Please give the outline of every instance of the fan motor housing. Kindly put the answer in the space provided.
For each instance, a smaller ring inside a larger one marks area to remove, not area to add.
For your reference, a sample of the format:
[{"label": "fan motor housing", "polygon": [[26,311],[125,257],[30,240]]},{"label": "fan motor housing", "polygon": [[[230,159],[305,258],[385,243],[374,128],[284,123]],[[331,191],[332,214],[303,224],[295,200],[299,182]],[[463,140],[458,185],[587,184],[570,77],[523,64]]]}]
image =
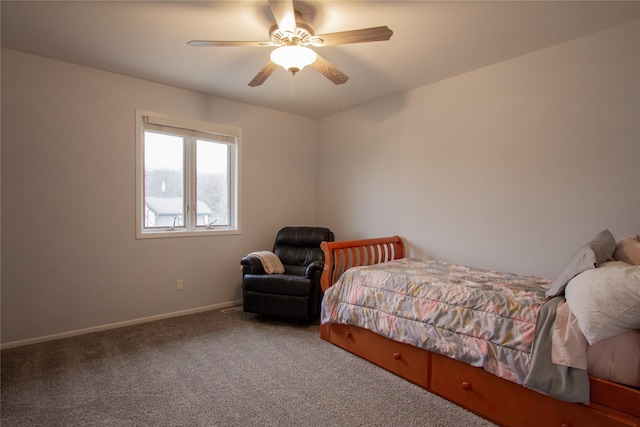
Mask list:
[{"label": "fan motor housing", "polygon": [[297,11],[296,13],[296,29],[295,33],[286,32],[279,29],[278,25],[274,22],[270,28],[269,35],[271,42],[276,45],[306,45],[311,43],[311,37],[315,34],[309,22],[303,19]]}]

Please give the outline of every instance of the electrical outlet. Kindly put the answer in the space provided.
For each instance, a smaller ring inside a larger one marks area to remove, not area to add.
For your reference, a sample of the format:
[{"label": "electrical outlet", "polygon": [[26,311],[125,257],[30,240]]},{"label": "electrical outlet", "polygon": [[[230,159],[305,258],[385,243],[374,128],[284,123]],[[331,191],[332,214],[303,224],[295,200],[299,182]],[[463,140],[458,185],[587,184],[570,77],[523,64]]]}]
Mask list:
[{"label": "electrical outlet", "polygon": [[178,291],[182,291],[183,289],[183,279],[178,279],[176,282],[176,290]]}]

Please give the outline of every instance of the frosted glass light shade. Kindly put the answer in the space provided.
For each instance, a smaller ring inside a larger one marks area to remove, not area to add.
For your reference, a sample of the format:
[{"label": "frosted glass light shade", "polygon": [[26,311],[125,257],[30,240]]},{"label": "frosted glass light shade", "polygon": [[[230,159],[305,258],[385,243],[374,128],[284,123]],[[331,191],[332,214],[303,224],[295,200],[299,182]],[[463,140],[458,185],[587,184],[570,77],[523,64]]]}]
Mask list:
[{"label": "frosted glass light shade", "polygon": [[301,70],[306,66],[312,63],[316,60],[316,53],[309,48],[302,46],[283,46],[272,51],[270,57],[273,62],[283,67],[288,71],[296,72]]}]

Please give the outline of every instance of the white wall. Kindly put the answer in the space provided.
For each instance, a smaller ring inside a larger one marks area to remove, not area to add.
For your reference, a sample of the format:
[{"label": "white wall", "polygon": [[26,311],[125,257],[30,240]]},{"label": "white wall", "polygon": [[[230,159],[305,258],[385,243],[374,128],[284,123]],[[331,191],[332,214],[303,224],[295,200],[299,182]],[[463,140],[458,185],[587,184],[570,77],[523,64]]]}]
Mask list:
[{"label": "white wall", "polygon": [[[316,153],[317,121],[162,85],[3,49],[2,54],[2,342],[8,343],[187,310],[241,301],[241,276],[239,259],[251,250],[271,249],[277,229],[286,225],[314,225],[316,221]],[[188,119],[241,127],[243,131],[242,186],[242,235],[135,240],[135,112],[136,108]],[[176,292],[176,279],[184,279],[184,291]]]},{"label": "white wall", "polygon": [[640,20],[625,25],[464,74],[319,120],[319,221],[333,229],[342,240],[398,234],[405,239],[410,257],[433,257],[484,268],[554,277],[576,248],[607,227],[618,238],[640,231]]}]

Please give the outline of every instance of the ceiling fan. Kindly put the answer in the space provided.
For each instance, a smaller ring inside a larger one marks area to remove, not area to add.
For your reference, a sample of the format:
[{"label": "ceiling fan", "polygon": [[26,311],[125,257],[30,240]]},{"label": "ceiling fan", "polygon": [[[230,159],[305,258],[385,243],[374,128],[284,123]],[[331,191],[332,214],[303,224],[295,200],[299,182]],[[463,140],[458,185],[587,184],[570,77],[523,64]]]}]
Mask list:
[{"label": "ceiling fan", "polygon": [[375,27],[316,35],[310,23],[302,18],[301,14],[294,10],[293,0],[269,0],[269,4],[275,20],[269,31],[270,41],[265,42],[245,41],[226,41],[192,40],[187,43],[191,46],[199,47],[204,46],[224,47],[231,46],[245,46],[278,47],[271,54],[271,58],[268,62],[248,84],[252,87],[260,86],[274,72],[279,64],[294,75],[305,66],[309,65],[336,84],[345,84],[349,77],[315,52],[309,46],[317,47],[389,40],[393,33],[387,26]]}]

